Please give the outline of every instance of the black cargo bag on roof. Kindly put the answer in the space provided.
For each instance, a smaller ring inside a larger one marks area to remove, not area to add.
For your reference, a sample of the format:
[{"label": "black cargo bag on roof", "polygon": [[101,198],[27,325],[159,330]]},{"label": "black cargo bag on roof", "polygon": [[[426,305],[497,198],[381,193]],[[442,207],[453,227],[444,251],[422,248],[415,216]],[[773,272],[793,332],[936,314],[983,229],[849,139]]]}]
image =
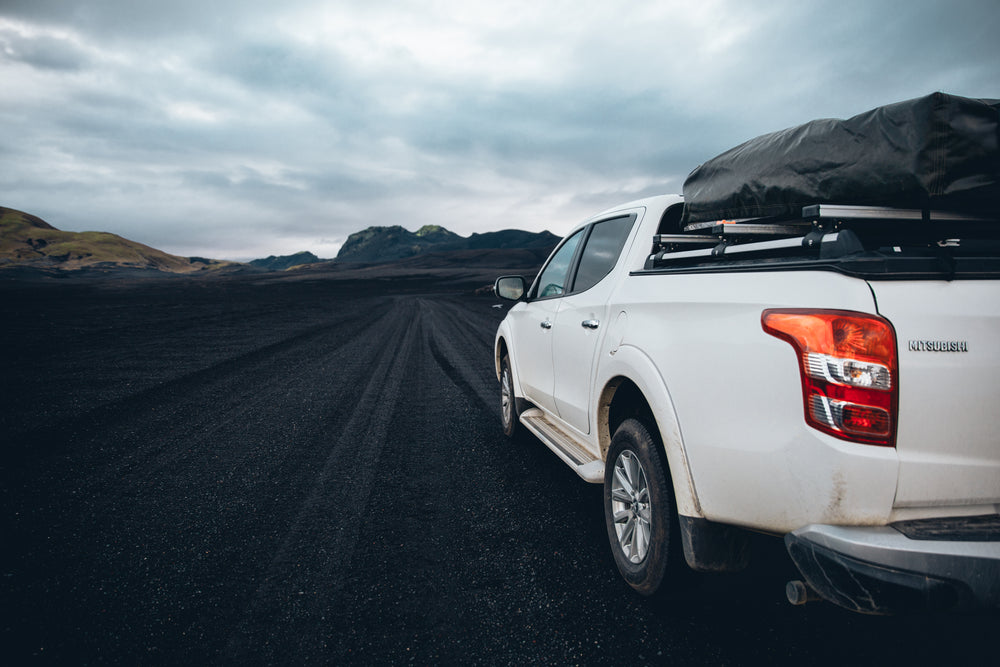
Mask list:
[{"label": "black cargo bag on roof", "polygon": [[1000,208],[1000,100],[964,98],[937,92],[929,96],[880,107],[847,119],[822,119],[752,139],[702,164],[690,173],[683,187],[685,202],[682,224],[719,220],[779,216],[800,216],[802,207],[818,203],[994,213]]}]

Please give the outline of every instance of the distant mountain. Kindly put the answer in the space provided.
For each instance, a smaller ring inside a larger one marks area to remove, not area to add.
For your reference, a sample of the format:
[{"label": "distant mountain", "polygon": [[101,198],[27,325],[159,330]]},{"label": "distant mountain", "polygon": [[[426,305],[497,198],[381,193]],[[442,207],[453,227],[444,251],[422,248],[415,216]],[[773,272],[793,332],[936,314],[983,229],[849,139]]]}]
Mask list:
[{"label": "distant mountain", "polygon": [[547,251],[555,246],[560,238],[547,231],[537,233],[520,230],[507,230],[480,234],[475,233],[468,237],[462,237],[440,226],[428,225],[413,233],[398,225],[386,227],[371,227],[351,235],[344,244],[336,257],[337,262],[363,262],[376,263],[396,261],[428,253],[490,249],[543,249]]},{"label": "distant mountain", "polygon": [[351,234],[338,253],[337,261],[365,262],[392,261],[412,256],[424,251],[430,246],[434,244],[433,240],[421,237],[399,226],[370,227],[362,231]]},{"label": "distant mountain", "polygon": [[236,263],[200,258],[188,258],[172,255],[110,233],[100,232],[62,232],[36,216],[0,206],[0,269],[13,266],[42,269],[75,270],[88,268],[109,269],[132,269],[153,270],[169,273],[190,273],[240,266]]},{"label": "distant mountain", "polygon": [[350,235],[335,260],[323,260],[306,251],[286,256],[272,256],[251,261],[249,265],[197,257],[183,257],[172,255],[110,233],[100,232],[63,232],[34,215],[0,206],[0,270],[17,267],[49,273],[86,269],[102,271],[133,270],[186,274],[206,271],[235,270],[282,271],[295,267],[328,270],[335,265],[345,268],[359,265],[404,264],[410,269],[431,270],[435,268],[533,266],[541,264],[560,238],[546,231],[537,233],[520,230],[505,230],[462,237],[438,225],[425,225],[413,233],[400,226],[372,227]]},{"label": "distant mountain", "polygon": [[292,255],[280,256],[272,256],[262,259],[256,259],[249,262],[249,264],[255,267],[275,271],[280,271],[299,266],[317,263],[326,261],[307,251],[302,251]]}]

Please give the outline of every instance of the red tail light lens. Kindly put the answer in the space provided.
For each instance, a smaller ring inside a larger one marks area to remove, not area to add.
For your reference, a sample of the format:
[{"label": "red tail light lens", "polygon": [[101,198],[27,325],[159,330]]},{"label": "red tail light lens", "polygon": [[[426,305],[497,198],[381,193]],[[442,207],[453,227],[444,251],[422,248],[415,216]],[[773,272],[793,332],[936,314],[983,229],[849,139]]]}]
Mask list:
[{"label": "red tail light lens", "polygon": [[799,354],[806,423],[813,427],[842,439],[876,445],[895,446],[898,381],[895,333],[890,323],[881,317],[848,311],[785,309],[768,309],[762,313],[762,326],[765,332],[789,342]]}]

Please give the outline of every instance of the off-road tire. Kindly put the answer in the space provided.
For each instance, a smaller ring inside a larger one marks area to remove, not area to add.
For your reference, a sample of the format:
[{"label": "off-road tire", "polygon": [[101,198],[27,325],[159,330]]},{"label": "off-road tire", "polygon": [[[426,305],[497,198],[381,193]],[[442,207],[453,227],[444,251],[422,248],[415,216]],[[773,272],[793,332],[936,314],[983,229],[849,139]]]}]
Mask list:
[{"label": "off-road tire", "polygon": [[[608,452],[604,482],[604,502],[606,526],[614,560],[621,574],[631,587],[644,596],[650,596],[659,591],[667,579],[672,579],[679,585],[689,573],[684,563],[675,504],[669,472],[658,440],[644,423],[636,419],[628,419],[619,426],[614,435]],[[630,539],[636,534],[648,533],[648,541]]]},{"label": "off-road tire", "polygon": [[518,408],[518,402],[515,396],[513,377],[509,357],[505,355],[501,360],[501,418],[504,434],[510,439],[518,439],[523,428],[519,421],[520,412]]}]

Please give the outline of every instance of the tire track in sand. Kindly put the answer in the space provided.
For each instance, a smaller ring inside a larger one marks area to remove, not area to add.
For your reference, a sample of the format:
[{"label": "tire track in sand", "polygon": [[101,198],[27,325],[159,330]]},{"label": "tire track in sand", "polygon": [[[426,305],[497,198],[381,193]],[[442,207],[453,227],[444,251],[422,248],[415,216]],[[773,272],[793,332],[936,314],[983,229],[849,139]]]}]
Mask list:
[{"label": "tire track in sand", "polygon": [[387,438],[387,431],[400,398],[405,371],[415,351],[422,320],[420,311],[412,301],[400,300],[389,331],[382,335],[378,347],[370,348],[373,358],[367,384],[358,391],[355,408],[345,427],[330,446],[330,452],[309,494],[290,523],[284,539],[272,559],[262,582],[253,595],[243,619],[230,637],[222,656],[225,661],[243,664],[249,661],[275,662],[304,652],[297,643],[307,638],[323,636],[323,632],[302,630],[324,625],[344,585],[343,573],[348,570],[377,471],[377,464]]},{"label": "tire track in sand", "polygon": [[[475,343],[482,339],[483,331],[475,331],[463,330],[463,335],[459,337],[449,335],[448,326],[453,327],[464,320],[466,324],[472,324],[468,318],[462,317],[464,313],[452,303],[422,300],[421,307],[425,308],[431,313],[427,334],[427,343],[435,360],[450,380],[454,383],[470,398],[476,398],[485,410],[490,413],[496,413],[499,420],[499,389],[488,367],[479,368],[477,355],[488,361],[490,355],[488,342],[483,349],[481,355],[476,354]],[[461,352],[455,338],[461,338],[465,343]],[[457,365],[452,360],[466,362]],[[479,335],[470,337],[470,332]]]}]

